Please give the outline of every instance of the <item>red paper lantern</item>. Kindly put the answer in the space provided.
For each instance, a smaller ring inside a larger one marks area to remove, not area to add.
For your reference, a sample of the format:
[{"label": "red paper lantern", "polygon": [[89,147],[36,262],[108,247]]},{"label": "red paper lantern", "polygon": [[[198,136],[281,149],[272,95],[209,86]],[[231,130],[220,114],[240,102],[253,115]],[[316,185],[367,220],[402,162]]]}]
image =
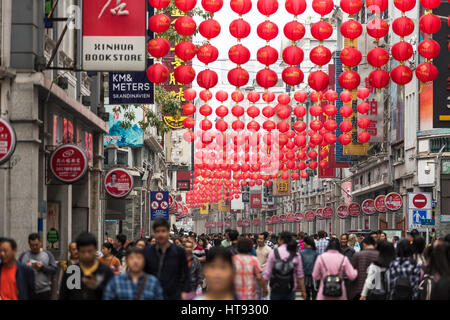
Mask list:
[{"label": "red paper lantern", "polygon": [[295,16],[302,14],[306,9],[306,7],[307,5],[305,0],[286,0],[285,5],[286,10],[291,14],[292,14]]},{"label": "red paper lantern", "polygon": [[178,9],[185,12],[189,11],[195,8],[197,1],[198,0],[174,0],[175,4]]},{"label": "red paper lantern", "polygon": [[155,8],[157,9],[161,9],[165,8],[170,4],[170,0],[149,0],[150,5]]},{"label": "red paper lantern", "polygon": [[371,91],[367,88],[364,87],[362,88],[357,89],[357,96],[358,98],[363,100],[367,98],[369,96],[370,92]]},{"label": "red paper lantern", "polygon": [[406,66],[402,65],[399,65],[392,69],[390,75],[393,81],[399,85],[404,85],[408,83],[412,80],[412,72],[410,68]]},{"label": "red paper lantern", "polygon": [[[305,101],[307,97],[307,96],[306,92],[302,91],[299,90],[294,93],[294,98],[297,102],[301,103]],[[300,115],[299,117],[301,117]]]},{"label": "red paper lantern", "polygon": [[278,34],[278,28],[276,24],[270,21],[265,21],[261,23],[260,23],[257,28],[257,33],[260,38],[269,41],[275,38]]},{"label": "red paper lantern", "polygon": [[247,84],[249,80],[249,73],[244,69],[240,67],[238,67],[233,69],[228,72],[228,80],[230,84],[234,86],[239,87],[243,86]]},{"label": "red paper lantern", "polygon": [[262,94],[263,102],[264,100],[267,104],[268,103],[272,102],[275,98],[275,94],[273,92],[267,91]]},{"label": "red paper lantern", "polygon": [[269,16],[275,13],[278,9],[278,1],[276,0],[258,0],[257,4],[257,8],[260,13],[266,16]]},{"label": "red paper lantern", "polygon": [[295,86],[300,84],[303,80],[304,79],[304,75],[300,68],[292,66],[284,69],[282,73],[282,78],[284,82],[288,85]]},{"label": "red paper lantern", "polygon": [[352,142],[352,138],[351,135],[347,134],[341,134],[338,139],[339,143],[343,145],[347,145]]},{"label": "red paper lantern", "polygon": [[309,111],[312,116],[317,117],[321,115],[323,111],[321,107],[317,105],[315,105],[311,107]]},{"label": "red paper lantern", "polygon": [[377,39],[382,38],[386,36],[389,30],[389,24],[384,20],[379,18],[375,18],[373,19],[367,23],[366,28],[368,34],[372,37]]},{"label": "red paper lantern", "polygon": [[250,102],[255,103],[260,99],[260,94],[256,91],[252,91],[247,94],[247,98]]},{"label": "red paper lantern", "polygon": [[195,139],[194,133],[191,131],[186,131],[183,135],[183,137],[185,141],[190,143],[194,141]]},{"label": "red paper lantern", "polygon": [[314,120],[310,122],[310,128],[315,131],[316,131],[320,130],[323,126],[323,123],[319,120]]},{"label": "red paper lantern", "polygon": [[331,119],[324,122],[324,128],[329,131],[335,131],[337,127],[337,122],[334,120]]},{"label": "red paper lantern", "polygon": [[268,45],[266,45],[258,50],[257,53],[257,59],[261,64],[266,65],[270,65],[275,63],[278,59],[278,51],[274,48]]},{"label": "red paper lantern", "polygon": [[209,44],[206,44],[198,48],[197,55],[198,60],[206,64],[212,63],[213,62],[217,60],[219,53],[217,48],[216,47]]},{"label": "red paper lantern", "polygon": [[237,105],[232,108],[232,114],[236,117],[241,117],[244,113],[245,111],[243,107],[238,105]]},{"label": "red paper lantern", "polygon": [[212,113],[212,108],[208,105],[204,104],[206,105],[201,106],[199,110],[200,114],[206,117],[207,116],[211,115]]},{"label": "red paper lantern", "polygon": [[222,118],[226,116],[229,112],[228,108],[225,106],[222,105],[217,108],[216,109],[216,115]]},{"label": "red paper lantern", "polygon": [[442,0],[420,0],[421,5],[425,8],[430,9],[434,9],[438,7],[440,5],[441,1]]},{"label": "red paper lantern", "polygon": [[425,62],[420,64],[416,67],[415,74],[419,81],[424,82],[434,81],[436,78],[438,74],[438,70],[437,69],[433,64]]},{"label": "red paper lantern", "polygon": [[175,47],[175,52],[178,58],[182,59],[182,60],[186,61],[190,60],[194,58],[197,52],[197,48],[196,47],[192,42],[188,41],[180,41]]},{"label": "red paper lantern", "polygon": [[420,30],[424,32],[424,33],[431,34],[438,32],[441,26],[441,23],[440,18],[433,14],[427,14],[422,16],[419,20],[419,26]]},{"label": "red paper lantern", "polygon": [[211,39],[216,37],[220,34],[221,28],[219,22],[213,19],[209,19],[202,21],[199,26],[199,31],[202,36],[208,39]]},{"label": "red paper lantern", "polygon": [[202,90],[199,95],[200,99],[204,101],[205,102],[206,102],[212,99],[212,93],[208,90]]},{"label": "red paper lantern", "polygon": [[187,84],[192,82],[195,78],[196,73],[192,66],[188,65],[181,65],[174,69],[174,76],[176,81],[182,84]]},{"label": "red paper lantern", "polygon": [[329,14],[333,9],[334,5],[332,0],[313,0],[312,5],[313,10],[317,13],[323,16]]},{"label": "red paper lantern", "polygon": [[[264,130],[269,131],[270,131],[274,130],[276,126],[274,122],[270,120],[267,120],[263,122],[263,126]],[[266,143],[267,145],[267,142]]]},{"label": "red paper lantern", "polygon": [[351,47],[345,47],[341,52],[339,57],[341,61],[345,66],[352,67],[356,66],[360,63],[362,59],[362,55],[360,51],[358,49]]},{"label": "red paper lantern", "polygon": [[369,83],[374,87],[379,89],[385,87],[389,82],[389,74],[386,70],[376,69],[378,70],[373,70],[369,75]]},{"label": "red paper lantern", "polygon": [[324,140],[327,144],[331,145],[329,144],[333,144],[335,143],[337,139],[335,135],[329,132],[327,134],[326,132],[324,136]]},{"label": "red paper lantern", "polygon": [[302,171],[300,174],[300,176],[304,179],[306,179],[308,177],[308,173],[306,171]]},{"label": "red paper lantern", "polygon": [[279,94],[277,99],[279,103],[279,104],[283,105],[287,105],[289,104],[291,100],[289,95],[285,93],[280,93],[282,94]]},{"label": "red paper lantern", "polygon": [[320,159],[321,157],[322,159],[327,157],[329,153],[327,149],[321,149],[319,152]]},{"label": "red paper lantern", "polygon": [[206,131],[212,128],[212,123],[211,121],[207,119],[203,119],[200,123],[200,129]]},{"label": "red paper lantern", "polygon": [[230,6],[232,10],[240,15],[246,14],[247,13],[251,10],[252,6],[252,4],[251,0],[234,0],[230,2]]},{"label": "red paper lantern", "polygon": [[151,83],[152,82],[158,84],[165,82],[168,78],[169,72],[168,68],[164,65],[157,63],[152,65],[147,69],[147,77]]},{"label": "red paper lantern", "polygon": [[259,116],[260,112],[260,110],[255,106],[251,106],[247,109],[247,113],[251,118],[255,118]]},{"label": "red paper lantern", "polygon": [[189,101],[193,101],[195,99],[196,95],[196,91],[194,89],[190,88],[184,91],[184,98]]},{"label": "red paper lantern", "polygon": [[324,112],[327,116],[331,117],[337,114],[337,108],[333,105],[326,105],[324,108]]},{"label": "red paper lantern", "polygon": [[406,12],[411,10],[415,7],[416,1],[417,0],[394,0],[394,3],[395,7],[401,11]]},{"label": "red paper lantern", "polygon": [[322,71],[318,70],[319,71],[314,71],[309,74],[308,79],[308,83],[310,87],[314,90],[319,91],[325,90],[328,87],[329,83],[329,75]]},{"label": "red paper lantern", "polygon": [[317,161],[310,161],[308,165],[310,169],[314,170],[316,169],[318,165]]},{"label": "red paper lantern", "polygon": [[370,12],[375,13],[380,13],[386,10],[388,6],[388,1],[386,0],[366,0],[366,6]]},{"label": "red paper lantern", "polygon": [[362,6],[363,5],[362,0],[341,0],[340,3],[340,8],[346,13],[350,15],[353,15],[357,13],[361,10]]},{"label": "red paper lantern", "polygon": [[369,118],[365,117],[362,117],[358,119],[357,122],[358,127],[362,129],[367,129],[370,124],[371,120]]},{"label": "red paper lantern", "polygon": [[154,38],[149,41],[147,46],[147,50],[149,54],[156,58],[160,58],[166,55],[170,49],[170,44],[168,40],[161,38]]},{"label": "red paper lantern", "polygon": [[254,121],[250,121],[247,125],[247,129],[253,132],[255,132],[259,131],[260,127],[259,123],[253,120]]},{"label": "red paper lantern", "polygon": [[352,123],[349,121],[346,120],[342,121],[339,125],[339,129],[343,132],[345,133],[350,132],[353,128]]},{"label": "red paper lantern", "polygon": [[227,100],[228,98],[228,94],[227,92],[223,90],[220,90],[216,92],[215,96],[218,101],[223,102]]},{"label": "red paper lantern", "polygon": [[272,117],[275,113],[275,109],[273,107],[267,106],[263,108],[262,112],[264,116],[268,118]]},{"label": "red paper lantern", "polygon": [[166,15],[161,13],[159,14],[154,15],[149,19],[148,23],[150,30],[156,33],[161,33],[166,32],[169,28],[171,23],[170,18]]},{"label": "red paper lantern", "polygon": [[362,33],[362,25],[358,21],[352,20],[348,20],[342,24],[340,30],[342,34],[345,38],[354,39],[358,38]]},{"label": "red paper lantern", "polygon": [[381,67],[385,65],[389,60],[389,53],[384,48],[378,47],[376,47],[372,49],[367,53],[367,60],[370,65],[374,67]]},{"label": "red paper lantern", "polygon": [[[405,61],[411,58],[413,53],[413,49],[412,45],[404,41],[399,41],[401,42],[396,43],[391,47],[391,51],[392,55],[396,60],[401,61]],[[419,53],[420,51],[420,42],[419,44]]]},{"label": "red paper lantern", "polygon": [[177,33],[178,33],[184,36],[189,36],[193,34],[196,30],[197,26],[193,18],[189,16],[186,15],[178,18],[175,20],[174,27]]},{"label": "red paper lantern", "polygon": [[339,111],[340,115],[344,117],[345,118],[349,117],[353,114],[353,110],[352,107],[347,105],[348,106],[342,106]]},{"label": "red paper lantern", "polygon": [[331,59],[331,51],[326,47],[322,45],[321,45],[314,47],[310,52],[310,60],[315,64],[321,66],[328,64]]},{"label": "red paper lantern", "polygon": [[238,44],[233,46],[229,49],[228,55],[230,59],[233,63],[240,64],[238,65],[244,64],[249,61],[250,57],[250,50],[241,44]]},{"label": "red paper lantern", "polygon": [[399,35],[401,37],[405,37],[411,34],[414,30],[414,22],[409,18],[405,16],[404,16],[397,18],[393,21],[392,26],[392,28],[395,34]]},{"label": "red paper lantern", "polygon": [[288,65],[298,65],[303,61],[304,57],[304,53],[302,49],[297,46],[292,45],[285,48],[283,51],[282,57],[284,62]]},{"label": "red paper lantern", "polygon": [[290,127],[288,123],[284,121],[281,121],[277,123],[277,129],[282,133],[283,133],[287,132],[290,128]]},{"label": "red paper lantern", "polygon": [[234,37],[238,39],[242,39],[247,37],[250,34],[251,28],[250,24],[242,19],[236,19],[231,22],[229,28],[230,34]]},{"label": "red paper lantern", "polygon": [[287,119],[290,115],[291,111],[287,106],[280,106],[276,111],[277,114],[279,118],[283,119]]},{"label": "red paper lantern", "polygon": [[334,90],[329,89],[329,90],[326,91],[324,97],[325,95],[325,99],[331,102],[335,102],[333,101],[337,100],[338,96],[337,92]]},{"label": "red paper lantern", "polygon": [[234,122],[233,120],[232,127],[234,131],[238,131],[238,132],[243,130],[245,127],[245,123],[243,121],[239,120],[235,120]]},{"label": "red paper lantern", "polygon": [[232,100],[238,103],[244,100],[244,96],[242,92],[238,91],[234,91],[231,95]]},{"label": "red paper lantern", "polygon": [[357,111],[362,114],[364,114],[368,112],[370,107],[368,103],[366,102],[362,102],[357,105]]},{"label": "red paper lantern", "polygon": [[188,103],[183,106],[183,110],[184,114],[189,115],[191,115],[195,113],[196,112],[196,108],[194,104],[190,103]]},{"label": "red paper lantern", "polygon": [[310,93],[310,99],[315,102],[317,102],[321,101],[323,97],[323,93],[322,92],[314,91]]},{"label": "red paper lantern", "polygon": [[223,0],[202,0],[202,5],[205,10],[209,12],[214,13],[218,11],[222,8],[223,4]]},{"label": "red paper lantern", "polygon": [[195,120],[192,118],[189,117],[183,120],[183,125],[187,128],[189,129],[194,127],[195,125]]},{"label": "red paper lantern", "polygon": [[358,73],[352,70],[348,70],[350,71],[344,71],[338,78],[339,85],[343,88],[348,90],[352,90],[358,87],[360,83],[360,77]]},{"label": "red paper lantern", "polygon": [[268,88],[275,86],[278,80],[278,76],[277,76],[276,72],[270,69],[265,69],[258,71],[256,76],[256,80],[259,86],[260,86],[267,89]]},{"label": "red paper lantern", "polygon": [[332,25],[328,22],[322,20],[315,23],[311,26],[311,33],[314,38],[320,41],[326,40],[327,39],[332,35],[333,29]]},{"label": "red paper lantern", "polygon": [[305,28],[303,24],[297,21],[292,21],[287,23],[284,27],[283,31],[285,35],[289,40],[293,41],[297,41],[303,38],[305,34]]},{"label": "red paper lantern", "polygon": [[427,59],[433,59],[439,55],[440,51],[440,46],[438,42],[432,39],[425,39],[419,43],[418,48],[419,54],[423,57]]},{"label": "red paper lantern", "polygon": [[366,131],[361,131],[363,132],[358,133],[357,137],[359,142],[364,143],[365,143],[369,142],[370,138],[370,134]]},{"label": "red paper lantern", "polygon": [[198,85],[203,88],[208,89],[209,89],[217,85],[218,80],[218,76],[216,72],[209,69],[205,69],[198,73],[197,80]]}]

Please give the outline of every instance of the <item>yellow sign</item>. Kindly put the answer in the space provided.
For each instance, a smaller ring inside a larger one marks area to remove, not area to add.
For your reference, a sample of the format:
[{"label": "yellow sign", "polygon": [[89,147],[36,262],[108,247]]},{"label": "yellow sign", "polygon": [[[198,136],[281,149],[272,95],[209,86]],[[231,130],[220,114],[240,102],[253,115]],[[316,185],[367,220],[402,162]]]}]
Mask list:
[{"label": "yellow sign", "polygon": [[184,128],[183,121],[183,120],[187,118],[187,116],[179,116],[176,118],[177,117],[168,116],[164,116],[163,118],[165,123],[171,128],[174,129],[180,129]]},{"label": "yellow sign", "polygon": [[280,173],[278,178],[274,180],[273,190],[272,194],[274,195],[272,196],[290,196],[291,194],[291,183],[290,170],[288,170],[289,178],[286,180],[281,179],[280,175],[282,174]]},{"label": "yellow sign", "polygon": [[221,212],[230,212],[231,208],[230,207],[231,203],[228,201],[220,200],[218,204],[218,211]]},{"label": "yellow sign", "polygon": [[209,212],[209,203],[203,203],[201,207],[200,208],[200,214],[205,215],[207,215]]}]

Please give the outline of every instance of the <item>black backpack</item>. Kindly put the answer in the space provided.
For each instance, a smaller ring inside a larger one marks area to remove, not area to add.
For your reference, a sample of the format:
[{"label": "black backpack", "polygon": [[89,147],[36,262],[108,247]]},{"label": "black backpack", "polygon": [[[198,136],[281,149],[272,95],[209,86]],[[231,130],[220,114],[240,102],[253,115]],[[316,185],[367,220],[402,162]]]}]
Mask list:
[{"label": "black backpack", "polygon": [[386,300],[387,296],[387,293],[386,288],[388,288],[387,282],[386,279],[386,275],[385,277],[387,270],[380,273],[382,286],[380,289],[374,289],[370,290],[368,296],[367,295],[367,300]]},{"label": "black backpack", "polygon": [[273,267],[272,274],[270,282],[271,291],[281,294],[290,294],[294,289],[294,277],[295,265],[293,261],[295,254],[291,253],[287,260],[282,260],[277,249],[274,250],[275,259]]},{"label": "black backpack", "polygon": [[426,274],[425,274],[423,278],[418,287],[419,296],[419,300],[431,300],[431,292],[432,292],[434,288],[436,283],[434,278],[432,275]]},{"label": "black backpack", "polygon": [[345,255],[342,260],[341,264],[339,268],[338,274],[330,275],[326,267],[325,263],[322,258],[323,265],[325,269],[328,274],[323,280],[324,285],[323,286],[323,295],[327,297],[341,297],[343,293],[342,286],[343,277],[340,275],[342,266],[346,258]]},{"label": "black backpack", "polygon": [[413,293],[409,277],[401,276],[397,279],[393,289],[392,300],[412,300],[412,293]]}]

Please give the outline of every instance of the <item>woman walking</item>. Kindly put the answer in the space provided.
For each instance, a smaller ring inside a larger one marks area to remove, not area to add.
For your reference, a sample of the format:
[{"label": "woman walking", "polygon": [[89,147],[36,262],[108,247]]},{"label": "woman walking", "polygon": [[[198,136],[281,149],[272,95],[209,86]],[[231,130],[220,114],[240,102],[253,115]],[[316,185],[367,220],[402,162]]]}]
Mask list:
[{"label": "woman walking", "polygon": [[317,287],[316,280],[313,279],[312,275],[315,263],[318,255],[313,237],[306,237],[303,239],[304,249],[300,253],[302,260],[304,276],[305,280],[306,296],[305,300],[315,300],[317,295]]}]

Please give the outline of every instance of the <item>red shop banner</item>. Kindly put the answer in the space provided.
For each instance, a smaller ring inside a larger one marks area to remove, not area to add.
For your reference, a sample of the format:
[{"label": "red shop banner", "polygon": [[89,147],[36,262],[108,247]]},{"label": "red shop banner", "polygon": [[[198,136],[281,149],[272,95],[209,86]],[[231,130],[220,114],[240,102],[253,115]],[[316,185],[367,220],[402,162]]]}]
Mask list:
[{"label": "red shop banner", "polygon": [[325,207],[322,212],[324,218],[327,219],[331,219],[333,216],[334,212],[333,208],[329,207]]},{"label": "red shop banner", "polygon": [[374,200],[372,199],[367,199],[362,202],[362,206],[361,210],[367,215],[371,215],[375,213],[376,213],[375,205],[374,204]]},{"label": "red shop banner", "polygon": [[310,222],[313,221],[315,216],[313,211],[306,211],[305,214],[305,219]]},{"label": "red shop banner", "polygon": [[399,210],[402,206],[402,199],[401,195],[395,192],[394,192],[387,194],[385,197],[385,204],[386,208],[392,211],[394,211]]},{"label": "red shop banner", "polygon": [[361,207],[358,203],[354,202],[348,206],[349,215],[353,217],[356,217],[360,215],[361,211]]},{"label": "red shop banner", "polygon": [[125,170],[120,168],[118,169],[113,169],[108,172],[105,177],[104,183],[106,192],[111,196],[115,198],[122,198],[127,196],[131,191],[133,187],[133,183],[134,183],[132,175]]},{"label": "red shop banner", "polygon": [[349,214],[348,206],[344,205],[342,205],[337,208],[337,215],[338,217],[343,219],[347,218],[347,217]]},{"label": "red shop banner", "polygon": [[374,204],[375,208],[378,212],[382,212],[383,213],[387,211],[387,209],[385,205],[385,195],[380,195],[375,198]]},{"label": "red shop banner", "polygon": [[250,194],[250,208],[262,208],[261,192],[257,194]]},{"label": "red shop banner", "polygon": [[84,176],[87,171],[88,167],[88,161],[87,157],[85,153],[82,149],[77,146],[69,144],[67,144],[59,147],[53,152],[50,158],[50,168],[54,176],[59,180],[64,183],[70,184],[75,182],[79,180]]},{"label": "red shop banner", "polygon": [[300,212],[299,212],[295,214],[295,221],[299,222],[303,221],[303,214]]},{"label": "red shop banner", "polygon": [[16,145],[16,137],[15,132],[11,125],[5,120],[0,118],[0,165],[8,161],[14,152]]}]

